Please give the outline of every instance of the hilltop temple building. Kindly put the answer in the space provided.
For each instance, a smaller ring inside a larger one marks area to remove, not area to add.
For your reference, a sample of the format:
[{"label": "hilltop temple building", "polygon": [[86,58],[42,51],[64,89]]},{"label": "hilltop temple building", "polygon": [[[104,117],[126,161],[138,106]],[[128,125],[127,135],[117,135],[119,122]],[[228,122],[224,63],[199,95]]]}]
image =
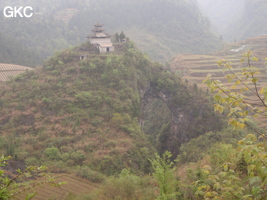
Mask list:
[{"label": "hilltop temple building", "polygon": [[99,51],[99,53],[103,53],[110,52],[114,51],[114,47],[111,41],[111,35],[108,34],[104,32],[103,25],[98,23],[94,25],[94,29],[91,31],[93,32],[92,34],[87,36],[87,37],[90,41],[90,43],[95,45]]}]

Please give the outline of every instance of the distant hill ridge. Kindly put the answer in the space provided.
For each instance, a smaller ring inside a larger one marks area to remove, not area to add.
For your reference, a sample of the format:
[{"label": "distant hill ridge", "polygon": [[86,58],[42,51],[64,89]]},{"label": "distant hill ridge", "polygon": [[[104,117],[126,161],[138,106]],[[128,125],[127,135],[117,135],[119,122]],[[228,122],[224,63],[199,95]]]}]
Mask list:
[{"label": "distant hill ridge", "polygon": [[14,77],[18,75],[23,73],[28,70],[33,70],[33,68],[27,67],[25,66],[12,64],[0,63],[0,82],[7,81],[12,77]]},{"label": "distant hill ridge", "polygon": [[[35,2],[31,1],[7,0],[4,4],[0,3],[2,10],[6,4],[14,5],[27,4],[32,6],[35,11],[43,14],[35,14],[32,18],[26,19],[21,18],[9,19],[0,16],[0,21],[1,31],[3,39],[0,38],[0,58],[7,62],[19,64],[20,63],[27,66],[34,66],[40,64],[57,50],[65,49],[70,46],[74,46],[86,41],[86,37],[90,32],[94,24],[98,22],[105,25],[107,32],[111,34],[122,31],[137,44],[140,49],[156,60],[164,63],[169,60],[178,53],[205,53],[213,51],[221,47],[222,41],[211,32],[209,20],[203,17],[194,0],[149,0],[143,1],[139,0],[129,1],[117,0],[112,2],[107,0],[91,1],[76,1],[72,0],[42,1]],[[10,50],[13,54],[8,54],[6,50],[14,46],[16,46],[16,48]],[[9,45],[12,43],[18,43],[19,45]],[[10,38],[7,43],[6,35]],[[22,50],[17,48],[20,44]],[[34,53],[28,53],[25,49]]]}]

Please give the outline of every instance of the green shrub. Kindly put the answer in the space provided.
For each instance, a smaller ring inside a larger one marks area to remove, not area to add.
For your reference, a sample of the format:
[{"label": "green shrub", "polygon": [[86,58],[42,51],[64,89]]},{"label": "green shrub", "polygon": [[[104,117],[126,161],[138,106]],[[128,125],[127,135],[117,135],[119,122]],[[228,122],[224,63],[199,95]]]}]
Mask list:
[{"label": "green shrub", "polygon": [[69,160],[70,156],[70,154],[68,153],[62,153],[60,156],[61,160],[65,162],[68,160]]},{"label": "green shrub", "polygon": [[111,200],[139,200],[143,199],[150,200],[155,200],[156,198],[155,192],[152,188],[151,190],[149,183],[144,179],[135,175],[131,174],[129,170],[123,169],[119,176],[120,177],[109,177],[103,186],[102,186],[100,195],[104,197],[100,198],[100,199]]},{"label": "green shrub", "polygon": [[123,123],[123,119],[121,115],[122,114],[116,113],[114,113],[112,118],[111,121],[113,125],[113,126],[118,127],[120,127]]},{"label": "green shrub", "polygon": [[76,165],[78,165],[82,164],[82,162],[86,159],[86,155],[82,152],[84,151],[79,150],[75,152],[73,152],[71,153],[70,158],[74,161]]},{"label": "green shrub", "polygon": [[39,162],[36,157],[29,157],[25,159],[26,166],[35,166],[39,165]]},{"label": "green shrub", "polygon": [[153,176],[157,182],[159,186],[160,194],[157,199],[158,200],[171,200],[176,199],[177,195],[179,195],[178,190],[178,182],[175,177],[174,174],[175,169],[174,167],[174,163],[169,159],[173,156],[172,155],[169,151],[166,151],[161,157],[157,154],[155,155],[155,159],[151,161],[152,166],[154,171]]},{"label": "green shrub", "polygon": [[182,144],[179,154],[177,158],[178,159],[180,164],[190,162],[197,162],[201,160],[204,156],[209,154],[210,149],[215,149],[214,145],[218,143],[222,143],[236,145],[237,141],[242,138],[244,131],[234,131],[229,128],[227,128],[219,132],[209,132],[196,138],[192,139],[187,143]]},{"label": "green shrub", "polygon": [[69,159],[66,163],[67,166],[71,167],[75,165],[75,161],[71,159]]},{"label": "green shrub", "polygon": [[17,160],[21,160],[22,161],[26,159],[27,157],[28,159],[29,153],[28,152],[22,149],[19,148],[15,150],[15,155],[17,156]]},{"label": "green shrub", "polygon": [[215,168],[220,167],[224,164],[226,163],[230,163],[234,166],[237,162],[237,160],[236,156],[237,152],[235,148],[230,144],[228,144],[216,143],[209,151],[210,158],[211,162],[211,165]]},{"label": "green shrub", "polygon": [[78,166],[76,169],[76,175],[86,179],[95,183],[102,183],[105,179],[104,175],[102,175],[102,174],[98,172],[93,170],[87,166]]},{"label": "green shrub", "polygon": [[46,158],[47,157],[52,160],[56,160],[60,158],[60,153],[57,147],[49,147],[51,148],[46,148],[45,151]]}]

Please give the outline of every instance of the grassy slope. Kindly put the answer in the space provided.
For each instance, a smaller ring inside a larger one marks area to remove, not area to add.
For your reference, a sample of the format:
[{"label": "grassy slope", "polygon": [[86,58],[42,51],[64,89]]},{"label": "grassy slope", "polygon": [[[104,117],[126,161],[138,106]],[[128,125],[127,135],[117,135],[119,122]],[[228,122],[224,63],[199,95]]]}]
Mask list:
[{"label": "grassy slope", "polygon": [[[54,163],[54,170],[67,167],[72,167],[83,164],[103,173],[108,174],[119,172],[124,168],[128,167],[137,172],[149,172],[149,166],[148,158],[153,156],[154,148],[148,143],[137,122],[139,97],[138,88],[144,87],[148,79],[140,72],[145,69],[135,69],[139,62],[148,64],[142,67],[149,69],[154,65],[137,53],[134,57],[114,56],[93,56],[84,61],[79,62],[78,50],[69,50],[51,59],[44,67],[27,73],[18,77],[13,81],[2,87],[1,92],[1,148],[1,153],[14,155],[19,160],[24,160],[28,164],[37,164],[45,162],[49,165]],[[10,146],[6,150],[6,145]]]}]

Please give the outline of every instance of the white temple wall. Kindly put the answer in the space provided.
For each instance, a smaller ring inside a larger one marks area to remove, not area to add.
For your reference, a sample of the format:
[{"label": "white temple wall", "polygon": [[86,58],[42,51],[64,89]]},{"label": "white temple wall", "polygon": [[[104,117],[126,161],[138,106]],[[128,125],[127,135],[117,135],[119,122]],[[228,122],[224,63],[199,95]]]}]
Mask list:
[{"label": "white temple wall", "polygon": [[110,38],[93,38],[91,39],[90,40],[91,45],[92,44],[96,44],[96,43],[100,44],[107,43],[111,43],[111,42]]}]

